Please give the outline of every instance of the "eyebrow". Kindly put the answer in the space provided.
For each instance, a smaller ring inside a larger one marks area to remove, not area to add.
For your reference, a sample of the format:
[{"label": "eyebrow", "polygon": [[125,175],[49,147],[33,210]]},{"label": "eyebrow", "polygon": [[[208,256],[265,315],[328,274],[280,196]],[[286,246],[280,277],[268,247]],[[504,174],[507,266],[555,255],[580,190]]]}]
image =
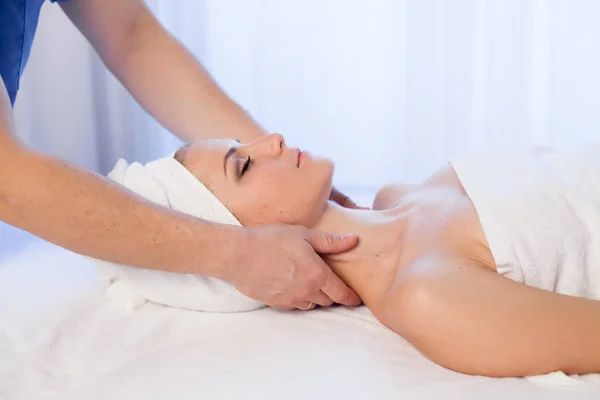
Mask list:
[{"label": "eyebrow", "polygon": [[230,148],[229,148],[224,157],[223,161],[223,165],[224,175],[227,176],[226,165],[227,167],[227,162],[229,157],[236,153],[236,147],[232,147]]}]

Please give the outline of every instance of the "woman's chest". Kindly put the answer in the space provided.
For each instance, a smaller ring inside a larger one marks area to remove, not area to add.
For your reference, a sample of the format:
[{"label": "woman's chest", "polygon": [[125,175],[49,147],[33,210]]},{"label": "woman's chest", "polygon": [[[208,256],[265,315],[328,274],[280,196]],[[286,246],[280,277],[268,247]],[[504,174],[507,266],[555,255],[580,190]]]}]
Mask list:
[{"label": "woman's chest", "polygon": [[476,209],[470,199],[460,188],[447,185],[429,185],[414,191],[407,200],[414,202],[409,216],[403,243],[404,254],[401,258],[401,267],[421,258],[433,255],[470,260],[492,270],[496,270],[494,260],[482,226],[479,220]]}]

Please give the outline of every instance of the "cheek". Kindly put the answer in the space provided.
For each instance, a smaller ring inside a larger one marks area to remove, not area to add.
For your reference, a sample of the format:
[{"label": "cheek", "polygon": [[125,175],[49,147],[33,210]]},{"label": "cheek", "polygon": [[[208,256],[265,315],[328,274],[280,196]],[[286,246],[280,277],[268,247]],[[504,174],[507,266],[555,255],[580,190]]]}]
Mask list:
[{"label": "cheek", "polygon": [[232,192],[229,198],[228,207],[244,226],[253,226],[281,222],[287,222],[287,214],[285,207],[289,200],[285,194],[290,192],[291,181],[289,172],[281,169],[273,168],[257,167],[250,177]]},{"label": "cheek", "polygon": [[263,224],[270,223],[297,223],[297,218],[295,215],[300,208],[295,199],[295,194],[302,190],[301,185],[296,176],[295,176],[288,171],[272,169],[268,173],[266,172],[260,175],[253,184],[251,203],[253,211],[256,213],[255,218]]},{"label": "cheek", "polygon": [[305,171],[291,170],[287,168],[257,168],[251,181],[239,188],[235,197],[228,206],[244,226],[252,226],[276,223],[298,224],[307,226],[312,224],[320,215],[328,199],[331,188],[331,180],[332,168],[329,162],[324,162]]}]

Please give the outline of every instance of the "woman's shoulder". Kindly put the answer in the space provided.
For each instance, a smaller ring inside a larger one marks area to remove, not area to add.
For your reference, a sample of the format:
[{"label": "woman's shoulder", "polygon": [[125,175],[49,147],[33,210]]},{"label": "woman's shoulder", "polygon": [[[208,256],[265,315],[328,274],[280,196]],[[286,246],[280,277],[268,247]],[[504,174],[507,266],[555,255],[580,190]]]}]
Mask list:
[{"label": "woman's shoulder", "polygon": [[413,190],[418,185],[406,184],[401,184],[388,184],[382,187],[377,193],[374,199],[372,206],[372,210],[384,210],[394,208],[400,201],[404,196]]},{"label": "woman's shoulder", "polygon": [[430,187],[440,187],[457,189],[464,194],[466,194],[463,186],[458,177],[454,168],[451,163],[447,163],[447,164],[438,170],[434,173],[428,178],[424,181],[423,186]]},{"label": "woman's shoulder", "polygon": [[451,188],[459,190],[462,194],[466,193],[452,165],[449,163],[438,170],[428,178],[421,184],[406,184],[398,183],[388,184],[382,187],[377,193],[373,202],[372,209],[377,210],[383,210],[395,207],[400,201],[406,195],[420,189],[430,189],[435,187],[440,188],[447,189]]}]

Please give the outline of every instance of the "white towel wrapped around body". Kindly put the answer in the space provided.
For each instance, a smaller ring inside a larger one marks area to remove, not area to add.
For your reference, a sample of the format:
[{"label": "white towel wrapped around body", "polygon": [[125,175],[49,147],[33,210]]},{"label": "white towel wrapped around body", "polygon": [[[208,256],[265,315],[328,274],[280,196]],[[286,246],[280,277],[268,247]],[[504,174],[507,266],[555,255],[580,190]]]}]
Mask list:
[{"label": "white towel wrapped around body", "polygon": [[558,151],[548,148],[538,148],[532,151],[492,151],[464,157],[452,162],[458,177],[474,205],[491,249],[499,273],[518,282],[531,286],[563,294],[600,300],[600,143]]},{"label": "white towel wrapped around body", "polygon": [[[263,303],[249,298],[237,290],[233,285],[221,280],[201,275],[181,274],[151,270],[116,264],[94,259],[100,279],[109,284],[106,293],[109,298],[131,310],[135,309],[149,301],[169,306],[193,310],[211,312],[239,312],[250,311],[265,307]],[[138,162],[130,164],[121,158],[112,171],[108,174],[108,178],[119,183],[150,201],[186,214],[213,222],[242,226],[233,214],[195,177],[171,155],[167,157],[142,165]]]}]

